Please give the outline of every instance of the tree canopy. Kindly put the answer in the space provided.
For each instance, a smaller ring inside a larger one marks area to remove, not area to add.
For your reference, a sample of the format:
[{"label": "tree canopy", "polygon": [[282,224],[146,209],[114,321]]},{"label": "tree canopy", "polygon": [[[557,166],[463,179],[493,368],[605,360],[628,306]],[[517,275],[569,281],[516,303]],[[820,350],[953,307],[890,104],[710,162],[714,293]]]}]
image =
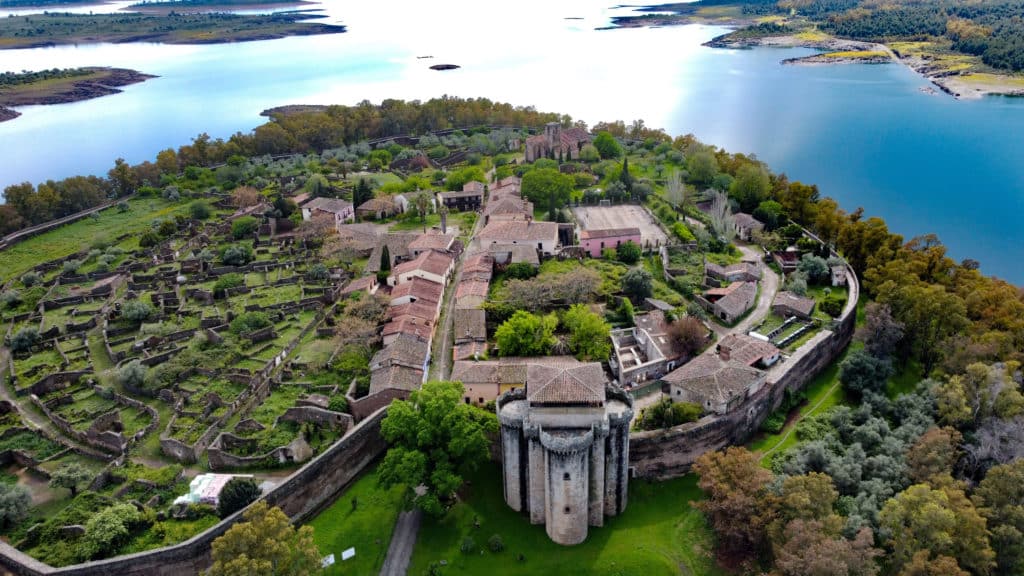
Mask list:
[{"label": "tree canopy", "polygon": [[307,525],[296,530],[287,517],[279,508],[271,508],[261,500],[244,512],[244,521],[234,525],[223,535],[212,541],[212,565],[208,572],[209,576],[275,576],[284,575],[307,576],[321,572],[321,556],[313,539],[313,528]]}]

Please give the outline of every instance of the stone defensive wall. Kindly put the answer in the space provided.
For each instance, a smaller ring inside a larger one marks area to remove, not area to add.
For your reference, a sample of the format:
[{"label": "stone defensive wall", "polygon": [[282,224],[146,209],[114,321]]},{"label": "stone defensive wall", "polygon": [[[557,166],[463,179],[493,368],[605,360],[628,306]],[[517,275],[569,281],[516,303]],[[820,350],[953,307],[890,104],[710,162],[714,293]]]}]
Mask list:
[{"label": "stone defensive wall", "polygon": [[[261,498],[271,505],[279,507],[296,523],[307,521],[332,503],[341,492],[370,464],[384,453],[386,445],[380,434],[380,424],[386,413],[386,408],[377,411],[354,427],[342,438],[320,455],[310,461]],[[239,511],[207,530],[180,544],[134,554],[58,568],[52,567],[32,558],[4,542],[0,542],[0,573],[22,576],[55,575],[66,576],[175,576],[196,574],[209,567],[213,540],[225,533],[231,526],[242,520],[243,511]]]},{"label": "stone defensive wall", "polygon": [[694,461],[706,452],[744,443],[756,432],[763,421],[780,406],[788,392],[792,393],[800,390],[830,364],[835,361],[852,340],[855,329],[857,303],[859,298],[859,286],[855,273],[848,267],[848,299],[841,315],[830,328],[821,331],[800,347],[790,356],[768,370],[766,385],[733,411],[723,415],[708,415],[698,421],[663,430],[634,432],[630,435],[629,464],[635,476],[652,479],[666,479],[681,476],[689,472]]}]

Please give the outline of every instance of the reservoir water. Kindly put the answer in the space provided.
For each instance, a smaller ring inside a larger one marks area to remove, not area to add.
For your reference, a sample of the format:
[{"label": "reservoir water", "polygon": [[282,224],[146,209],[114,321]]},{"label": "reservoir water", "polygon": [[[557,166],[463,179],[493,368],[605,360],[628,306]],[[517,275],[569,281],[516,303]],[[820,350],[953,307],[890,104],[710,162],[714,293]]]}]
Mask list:
[{"label": "reservoir water", "polygon": [[[1024,284],[1024,237],[1019,228],[1024,209],[1024,99],[993,98],[967,102],[921,92],[927,81],[900,65],[781,66],[778,61],[810,52],[802,49],[720,50],[700,46],[725,29],[705,26],[604,30],[611,16],[630,11],[593,1],[495,3],[442,0],[426,3],[385,4],[371,0],[325,1],[326,21],[348,25],[348,33],[260,42],[198,46],[98,44],[0,52],[0,71],[95,65],[126,67],[161,76],[112,96],[74,104],[21,108],[22,117],[0,124],[0,188],[22,181],[36,182],[81,173],[105,173],[118,156],[134,163],[153,158],[160,149],[180,146],[202,131],[221,138],[260,125],[262,109],[288,103],[351,103],[388,98],[425,99],[444,94],[487,98],[569,114],[589,122],[639,119],[674,134],[690,134],[731,151],[753,153],[794,180],[818,184],[823,195],[835,197],[847,211],[863,205],[867,215],[879,215],[906,237],[935,231],[956,258],[976,258],[984,271]],[[455,63],[463,68],[448,72],[431,71],[430,64]],[[128,4],[117,2],[92,9],[107,12]]]}]

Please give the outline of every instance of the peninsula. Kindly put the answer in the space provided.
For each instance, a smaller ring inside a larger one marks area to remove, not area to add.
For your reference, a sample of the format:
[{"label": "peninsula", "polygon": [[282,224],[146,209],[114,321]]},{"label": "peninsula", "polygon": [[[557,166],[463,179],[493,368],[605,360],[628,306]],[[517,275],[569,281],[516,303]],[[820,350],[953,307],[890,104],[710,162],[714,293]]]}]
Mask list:
[{"label": "peninsula", "polygon": [[293,36],[344,33],[346,26],[304,21],[322,16],[300,12],[290,12],[264,15],[247,15],[226,13],[108,14],[91,15],[63,13],[49,13],[0,19],[0,49],[15,49],[86,43],[106,42],[111,43],[156,42],[172,44],[211,44],[276,39]]},{"label": "peninsula", "polygon": [[44,70],[38,72],[8,73],[0,73],[0,122],[14,119],[21,114],[10,107],[36,105],[47,105],[74,102],[96,98],[121,92],[118,88],[150,79],[154,76],[127,69],[98,67],[83,67],[85,68]]},{"label": "peninsula", "polygon": [[928,8],[902,0],[883,9],[860,0],[844,3],[791,7],[788,3],[760,0],[702,0],[697,2],[665,4],[639,8],[639,15],[613,17],[612,27],[638,27],[701,24],[732,27],[736,30],[709,41],[706,45],[717,48],[747,48],[756,46],[801,47],[822,50],[821,54],[784,60],[782,64],[903,63],[922,75],[940,89],[957,98],[977,98],[987,95],[1024,95],[1024,52],[1015,39],[1021,32],[1001,0],[984,0],[971,10],[946,0]]}]

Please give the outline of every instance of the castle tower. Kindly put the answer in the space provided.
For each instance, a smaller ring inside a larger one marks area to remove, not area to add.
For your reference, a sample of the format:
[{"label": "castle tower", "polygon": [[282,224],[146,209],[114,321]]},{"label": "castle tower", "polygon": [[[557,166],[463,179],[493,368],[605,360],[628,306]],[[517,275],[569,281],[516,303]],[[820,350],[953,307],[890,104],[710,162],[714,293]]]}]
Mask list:
[{"label": "castle tower", "polygon": [[528,364],[526,388],[508,392],[498,400],[505,500],[510,507],[528,515],[532,524],[544,524],[551,540],[564,545],[578,544],[586,539],[589,526],[603,526],[604,516],[613,516],[624,512],[628,485],[628,458],[629,424],[632,417],[632,399],[619,389],[608,387],[599,363],[584,364],[570,359],[564,364]]},{"label": "castle tower", "polygon": [[561,125],[557,122],[550,122],[545,125],[545,136],[548,147],[549,150],[553,151],[557,154],[558,149],[561,145]]}]

